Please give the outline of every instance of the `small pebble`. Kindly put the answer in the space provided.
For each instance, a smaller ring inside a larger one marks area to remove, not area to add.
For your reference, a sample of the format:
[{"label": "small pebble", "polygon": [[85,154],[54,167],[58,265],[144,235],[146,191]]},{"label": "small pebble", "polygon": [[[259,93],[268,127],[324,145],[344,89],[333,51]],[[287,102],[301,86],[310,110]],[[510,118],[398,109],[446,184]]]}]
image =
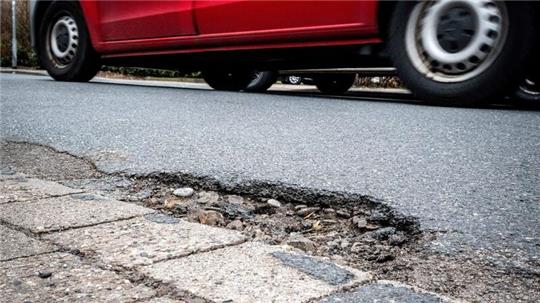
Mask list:
[{"label": "small pebble", "polygon": [[320,210],[320,208],[316,207],[306,207],[308,208],[304,208],[297,211],[297,215],[303,216],[310,215],[308,214],[316,212]]},{"label": "small pebble", "polygon": [[350,219],[350,213],[347,211],[341,210],[337,210],[336,213],[337,216],[348,219],[349,217]]},{"label": "small pebble", "polygon": [[52,272],[48,271],[40,271],[38,274],[39,277],[43,279],[44,279],[48,278],[52,276]]},{"label": "small pebble", "polygon": [[352,218],[352,223],[357,227],[360,229],[365,229],[368,224],[366,219],[362,217],[361,217],[356,216]]},{"label": "small pebble", "polygon": [[244,227],[242,221],[238,220],[234,220],[229,223],[226,227],[233,230],[237,230],[239,231],[243,230]]},{"label": "small pebble", "polygon": [[175,196],[180,197],[189,197],[193,195],[194,193],[194,189],[189,187],[185,187],[183,188],[179,188],[174,190],[173,193]]},{"label": "small pebble", "polygon": [[269,199],[267,202],[267,204],[273,207],[277,208],[281,207],[281,203],[277,200],[273,199]]}]

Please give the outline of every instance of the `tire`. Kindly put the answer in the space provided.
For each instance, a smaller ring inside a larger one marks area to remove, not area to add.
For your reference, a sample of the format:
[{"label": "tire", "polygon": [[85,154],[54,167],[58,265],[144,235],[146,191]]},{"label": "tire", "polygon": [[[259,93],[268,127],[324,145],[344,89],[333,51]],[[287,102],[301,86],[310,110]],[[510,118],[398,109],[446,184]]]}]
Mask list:
[{"label": "tire", "polygon": [[519,102],[521,102],[524,104],[533,104],[540,105],[540,78],[536,78],[533,80],[529,79],[525,79],[519,86],[515,93],[515,96]]},{"label": "tire", "polygon": [[[526,67],[532,51],[531,42],[536,39],[536,29],[531,25],[535,23],[530,3],[520,2],[508,2],[485,0],[473,0],[468,2],[470,6],[455,7],[443,6],[450,2],[420,2],[402,1],[397,4],[391,21],[388,39],[388,51],[402,81],[420,99],[442,105],[469,105],[481,103],[512,93],[524,77]],[[469,13],[456,12],[454,16],[467,16],[460,20],[477,20],[475,21],[461,21],[463,25],[460,29],[459,35],[455,35],[455,23],[452,29],[444,28],[445,17],[451,21],[451,10],[469,10]],[[488,14],[491,18],[475,18],[477,13]],[[472,35],[469,26],[477,31]]]},{"label": "tire", "polygon": [[315,84],[319,91],[325,94],[342,94],[348,91],[353,85],[356,79],[356,74],[337,74],[335,75],[321,75],[314,78]]},{"label": "tire", "polygon": [[299,85],[301,84],[303,79],[299,76],[291,75],[286,77],[286,81],[288,84],[295,85]]},{"label": "tire", "polygon": [[245,90],[247,92],[257,92],[261,93],[267,91],[277,80],[277,73],[270,71],[255,71],[252,76],[252,81],[248,85]]},{"label": "tire", "polygon": [[207,70],[202,72],[202,76],[209,86],[216,90],[229,91],[240,91],[246,89],[253,79],[253,72],[244,70],[235,70],[231,71],[223,70]]},{"label": "tire", "polygon": [[[85,82],[91,80],[97,73],[100,67],[98,54],[94,50],[90,40],[87,27],[79,5],[75,2],[69,1],[56,1],[51,4],[44,14],[39,31],[38,46],[38,54],[41,65],[45,68],[50,76],[56,80],[65,81]],[[62,38],[53,39],[52,34]]]}]

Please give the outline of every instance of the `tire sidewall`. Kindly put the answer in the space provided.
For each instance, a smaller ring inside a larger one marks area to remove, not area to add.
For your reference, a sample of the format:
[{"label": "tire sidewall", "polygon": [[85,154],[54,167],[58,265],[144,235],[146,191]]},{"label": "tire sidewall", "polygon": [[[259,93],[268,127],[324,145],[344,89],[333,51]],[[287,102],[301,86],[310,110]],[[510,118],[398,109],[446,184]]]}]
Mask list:
[{"label": "tire sidewall", "polygon": [[509,23],[507,36],[500,53],[486,70],[473,78],[460,82],[444,83],[429,79],[415,68],[406,49],[406,34],[408,19],[418,2],[407,1],[398,3],[393,17],[389,39],[390,54],[397,69],[398,74],[405,83],[419,98],[437,103],[465,104],[478,103],[497,96],[502,96],[516,88],[523,76],[524,70],[523,66],[530,55],[525,41],[532,39],[532,31],[524,31],[532,21],[530,14],[524,13],[518,7],[525,4],[506,3]]},{"label": "tire sidewall", "polygon": [[252,71],[245,70],[241,69],[237,70],[231,70],[224,69],[220,70],[209,70],[203,71],[202,75],[207,84],[213,88],[213,89],[225,91],[238,91],[246,89],[252,80]]},{"label": "tire sidewall", "polygon": [[357,76],[356,74],[338,74],[332,75],[322,75],[314,77],[315,84],[319,90],[323,93],[334,94],[341,94],[346,92],[353,86]]},{"label": "tire sidewall", "polygon": [[251,81],[247,87],[246,87],[245,91],[250,92],[263,92],[269,89],[277,80],[277,73],[273,71],[262,71],[258,72],[263,74],[260,77],[255,80]]},{"label": "tire sidewall", "polygon": [[[79,6],[74,2],[61,1],[59,2],[54,2],[45,12],[39,31],[39,38],[38,42],[39,48],[39,59],[42,65],[55,80],[66,81],[86,81],[93,77],[98,68],[97,57],[92,47],[85,21]],[[50,31],[53,25],[60,17],[68,15],[74,19],[79,29],[79,46],[72,62],[63,68],[57,67],[53,61],[48,47]]]}]

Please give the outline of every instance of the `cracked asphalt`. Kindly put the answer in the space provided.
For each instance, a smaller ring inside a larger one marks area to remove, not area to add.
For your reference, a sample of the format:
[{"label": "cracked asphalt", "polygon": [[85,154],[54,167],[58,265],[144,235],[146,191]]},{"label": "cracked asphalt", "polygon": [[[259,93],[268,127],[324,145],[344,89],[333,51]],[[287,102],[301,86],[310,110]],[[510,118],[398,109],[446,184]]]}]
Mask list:
[{"label": "cracked asphalt", "polygon": [[405,214],[418,218],[422,228],[442,232],[430,247],[450,254],[463,251],[479,255],[502,266],[510,266],[539,272],[540,255],[540,112],[506,108],[451,108],[426,106],[409,103],[326,98],[300,94],[256,94],[219,92],[197,87],[188,88],[133,85],[100,81],[87,84],[56,82],[45,76],[0,74],[2,139],[43,144],[92,160],[100,170],[142,175],[159,172],[173,174],[180,172],[213,177],[226,184],[243,184],[258,181],[371,196]]}]

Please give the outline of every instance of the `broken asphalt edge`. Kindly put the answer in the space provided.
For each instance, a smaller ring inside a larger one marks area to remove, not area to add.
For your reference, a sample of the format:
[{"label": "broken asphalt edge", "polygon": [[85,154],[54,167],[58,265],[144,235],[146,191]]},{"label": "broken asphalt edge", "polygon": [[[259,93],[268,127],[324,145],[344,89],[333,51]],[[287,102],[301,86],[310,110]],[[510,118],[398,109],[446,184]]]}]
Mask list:
[{"label": "broken asphalt edge", "polygon": [[90,157],[77,155],[65,150],[60,150],[52,146],[28,141],[4,139],[5,142],[20,144],[30,144],[46,148],[54,152],[71,156],[87,163],[98,172],[105,175],[124,177],[136,180],[149,180],[166,184],[180,184],[202,190],[211,190],[225,193],[275,199],[292,203],[323,207],[340,206],[347,207],[360,206],[383,213],[387,219],[386,223],[395,228],[413,235],[418,235],[422,233],[420,222],[416,217],[403,214],[381,199],[366,195],[341,191],[333,191],[301,186],[294,184],[265,180],[247,179],[240,180],[236,179],[222,180],[216,177],[186,171],[170,172],[154,172],[146,174],[132,173],[126,171],[108,172],[100,169]]}]

